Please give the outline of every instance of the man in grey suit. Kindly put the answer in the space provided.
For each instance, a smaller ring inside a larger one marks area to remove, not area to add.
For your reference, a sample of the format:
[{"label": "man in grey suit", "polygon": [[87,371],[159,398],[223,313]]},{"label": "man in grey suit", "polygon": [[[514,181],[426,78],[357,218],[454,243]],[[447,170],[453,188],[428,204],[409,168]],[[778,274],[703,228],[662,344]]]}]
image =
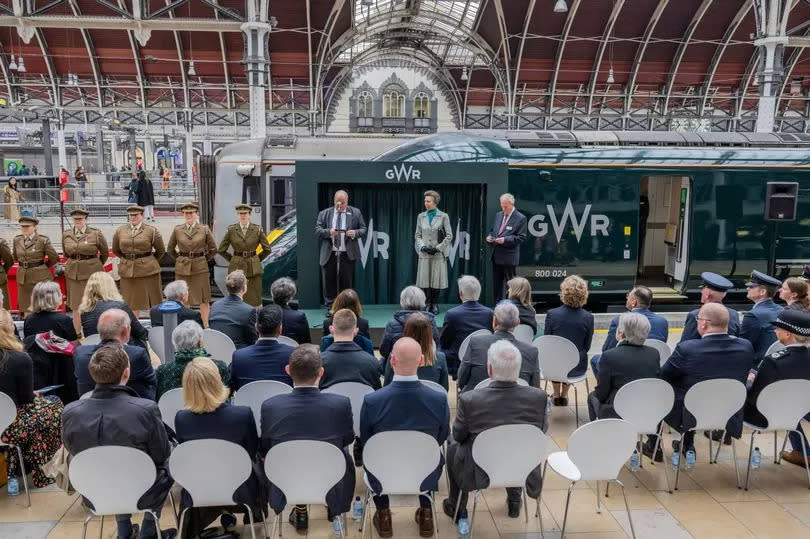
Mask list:
[{"label": "man in grey suit", "polygon": [[[543,431],[547,429],[546,410],[547,394],[539,388],[518,385],[517,381],[523,360],[521,352],[511,343],[500,339],[489,347],[487,353],[487,373],[493,381],[488,387],[462,394],[459,399],[456,417],[453,427],[453,439],[448,448],[447,461],[449,477],[449,498],[443,499],[443,511],[452,518],[459,502],[459,518],[466,516],[467,492],[488,487],[489,477],[473,462],[472,449],[476,437],[485,430],[505,424],[526,424],[535,425]],[[521,488],[507,488],[507,508],[510,517],[517,518],[520,512]],[[539,494],[541,483],[541,472],[539,464],[530,474],[526,482],[527,493],[535,499]]]},{"label": "man in grey suit", "polygon": [[226,277],[225,285],[229,295],[215,302],[212,306],[209,318],[209,327],[228,335],[234,343],[237,349],[240,349],[255,344],[258,339],[258,335],[256,327],[257,311],[254,307],[244,302],[242,298],[247,291],[247,278],[242,270],[235,270]]},{"label": "man in grey suit", "polygon": [[519,264],[520,252],[520,247],[527,237],[527,221],[526,216],[515,208],[515,197],[509,193],[503,193],[500,198],[501,211],[496,214],[492,228],[486,238],[486,242],[490,244],[492,248],[491,256],[493,267],[493,291],[497,302],[506,297],[506,283],[516,276],[516,269]]},{"label": "man in grey suit", "polygon": [[458,384],[462,392],[472,391],[477,384],[488,377],[488,350],[493,343],[502,340],[508,341],[520,351],[522,362],[519,371],[519,377],[525,380],[530,386],[539,387],[540,374],[539,370],[538,349],[532,345],[517,341],[512,333],[514,329],[520,322],[518,309],[514,304],[508,301],[504,301],[495,306],[493,320],[494,334],[474,336],[470,341],[467,352],[461,360],[458,376]]},{"label": "man in grey suit", "polygon": [[360,256],[360,251],[357,239],[366,237],[367,228],[361,211],[357,208],[348,205],[348,193],[343,190],[338,190],[334,196],[334,206],[319,212],[315,229],[315,234],[320,243],[319,263],[322,269],[323,291],[327,306],[331,305],[335,298],[342,290],[353,287],[354,263]]}]

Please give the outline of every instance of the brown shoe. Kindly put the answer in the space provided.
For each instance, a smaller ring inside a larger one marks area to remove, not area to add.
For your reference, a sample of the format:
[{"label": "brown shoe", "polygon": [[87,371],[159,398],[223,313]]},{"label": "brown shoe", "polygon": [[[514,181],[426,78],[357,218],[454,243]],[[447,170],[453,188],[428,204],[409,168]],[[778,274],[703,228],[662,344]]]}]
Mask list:
[{"label": "brown shoe", "polygon": [[431,508],[427,507],[421,507],[416,510],[415,516],[415,520],[418,524],[420,537],[432,537],[434,534],[434,523]]},{"label": "brown shoe", "polygon": [[810,458],[806,459],[801,451],[793,450],[795,451],[785,451],[781,452],[781,459],[798,466],[805,467],[806,465],[806,461],[810,463]]},{"label": "brown shoe", "polygon": [[390,509],[377,509],[373,516],[373,524],[379,537],[384,538],[389,538],[393,537],[392,520]]}]

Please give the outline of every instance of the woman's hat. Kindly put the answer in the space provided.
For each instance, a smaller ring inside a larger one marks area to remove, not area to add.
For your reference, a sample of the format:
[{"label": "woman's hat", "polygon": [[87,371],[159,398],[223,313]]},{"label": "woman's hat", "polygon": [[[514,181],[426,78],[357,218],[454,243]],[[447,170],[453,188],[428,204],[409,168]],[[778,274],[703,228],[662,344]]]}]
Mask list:
[{"label": "woman's hat", "polygon": [[781,311],[775,320],[771,324],[789,332],[801,336],[810,336],[810,312],[805,311],[798,309],[788,308]]}]

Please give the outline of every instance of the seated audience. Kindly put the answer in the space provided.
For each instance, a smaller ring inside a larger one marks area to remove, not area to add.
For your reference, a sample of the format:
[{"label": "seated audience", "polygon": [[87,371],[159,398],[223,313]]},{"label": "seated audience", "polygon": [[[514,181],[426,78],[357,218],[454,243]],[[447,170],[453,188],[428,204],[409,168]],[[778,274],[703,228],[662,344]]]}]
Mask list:
[{"label": "seated audience", "polygon": [[400,295],[400,304],[401,310],[395,312],[391,320],[386,324],[380,348],[380,354],[383,360],[381,373],[385,373],[385,364],[394,344],[403,334],[405,322],[414,313],[419,312],[426,316],[431,322],[434,339],[438,345],[438,331],[435,322],[435,315],[425,310],[426,308],[426,297],[424,291],[418,287],[412,285],[404,288]]},{"label": "seated audience", "polygon": [[[355,469],[346,447],[354,441],[353,419],[351,405],[348,397],[321,392],[318,388],[319,382],[324,373],[317,346],[304,344],[298,347],[291,355],[285,372],[293,379],[294,388],[291,394],[278,395],[263,402],[261,410],[261,430],[260,451],[263,456],[275,445],[294,440],[313,440],[327,442],[341,449],[345,457],[346,469],[343,478],[326,494],[327,516],[330,521],[335,517],[349,511],[354,494],[355,484]],[[295,506],[289,516],[289,522],[301,533],[308,528],[308,515],[306,506]],[[271,484],[270,495],[270,505],[277,515],[282,512],[287,502],[282,492]]]},{"label": "seated audience", "polygon": [[[702,272],[701,277],[703,284],[701,291],[701,304],[712,303],[722,303],[729,289],[734,287],[733,283],[726,278],[718,274],[711,272]],[[689,312],[685,320],[681,338],[681,342],[692,339],[700,339],[700,335],[697,331],[697,322],[696,318],[699,311],[699,307]],[[734,336],[738,335],[740,326],[739,317],[739,313],[734,309],[727,307],[729,311],[729,334]]]},{"label": "seated audience", "polygon": [[117,286],[111,275],[103,271],[92,273],[88,281],[79,307],[83,336],[87,337],[96,334],[100,315],[105,311],[113,308],[123,310],[129,316],[131,328],[130,344],[147,349],[148,332],[139,321],[131,309],[124,301],[118,290]]},{"label": "seated audience", "polygon": [[[420,345],[410,337],[401,337],[393,346],[390,359],[395,375],[391,384],[365,396],[360,419],[361,442],[365,447],[372,436],[381,432],[405,430],[415,430],[430,435],[442,446],[449,433],[449,409],[447,396],[431,389],[420,382],[417,374],[418,366],[424,362]],[[379,537],[388,538],[393,536],[389,496],[373,496],[376,509],[372,522]],[[420,506],[415,515],[421,537],[433,536],[434,526],[429,497],[419,496]],[[437,490],[443,463],[441,460],[439,465],[423,482],[420,488],[423,492]],[[372,491],[380,491],[381,485],[371,472],[366,470]]]},{"label": "seated audience", "polygon": [[514,277],[507,282],[507,290],[508,300],[514,304],[518,309],[520,317],[520,324],[530,325],[536,335],[537,329],[536,313],[531,300],[531,286],[527,279],[520,277]]},{"label": "seated audience", "polygon": [[[203,348],[202,340],[203,330],[201,326],[195,322],[185,321],[178,325],[172,333],[172,342],[175,350],[174,355],[174,361],[160,365],[156,370],[157,388],[155,397],[159,400],[162,395],[172,389],[182,387],[182,380],[183,372],[187,364],[197,357],[210,357],[209,353]],[[219,370],[223,384],[228,385],[229,381],[229,375],[228,366],[220,360],[212,359]]]},{"label": "seated audience", "polygon": [[[548,395],[540,388],[521,386],[517,384],[522,361],[521,352],[512,344],[505,340],[499,340],[492,344],[487,352],[487,372],[492,382],[488,387],[460,395],[450,444],[447,451],[449,482],[449,497],[443,500],[443,511],[452,519],[460,496],[459,517],[466,517],[467,492],[487,488],[489,479],[485,472],[476,465],[472,457],[472,447],[477,435],[488,429],[505,424],[530,424],[547,431],[546,404]],[[520,515],[521,488],[507,488],[507,507],[509,517],[516,518]],[[533,498],[537,498],[541,485],[541,468],[539,463],[526,480],[527,493]]]},{"label": "seated audience", "polygon": [[[193,321],[203,326],[202,318],[200,311],[188,307],[188,303],[189,291],[187,282],[183,280],[175,280],[168,284],[164,289],[164,296],[167,301],[175,301],[181,305],[181,309],[177,314],[177,324],[189,320]],[[159,304],[150,309],[149,313],[152,327],[158,327],[163,326],[163,316],[159,310]]]},{"label": "seated audience", "polygon": [[[650,308],[653,297],[652,291],[647,286],[636,286],[628,292],[626,300],[626,307],[629,311],[641,314],[648,318],[650,325],[650,330],[648,338],[667,342],[668,336],[668,323],[666,318],[653,312]],[[602,353],[617,346],[616,330],[618,325],[619,315],[612,319],[607,336],[602,348]],[[599,367],[600,355],[594,355],[591,359],[591,364],[594,375],[598,375]]]},{"label": "seated audience", "polygon": [[290,303],[297,293],[297,288],[293,280],[286,277],[282,277],[273,282],[271,286],[271,294],[275,304],[281,307],[283,315],[282,334],[294,340],[300,344],[307,344],[311,342],[309,323],[305,314],[291,307]]},{"label": "seated audience", "polygon": [[[139,398],[133,390],[126,386],[130,373],[128,356],[121,345],[111,343],[99,348],[92,357],[89,367],[91,376],[97,384],[91,398],[75,401],[66,407],[63,415],[62,440],[67,451],[74,456],[87,449],[102,446],[119,446],[130,447],[144,452],[152,459],[156,467],[157,475],[153,484],[138,500],[139,509],[150,509],[159,517],[173,481],[169,474],[168,463],[171,449],[157,404],[153,401]],[[120,514],[116,516],[118,538],[129,538],[135,535],[130,514]],[[157,536],[155,519],[148,512],[144,517],[138,538],[150,538]]]},{"label": "seated audience", "polygon": [[[14,324],[8,311],[0,309],[0,392],[8,395],[17,407],[16,419],[0,434],[0,441],[11,444],[21,448],[26,472],[31,473],[34,487],[44,487],[54,481],[43,473],[42,468],[53,456],[61,445],[60,432],[63,409],[62,403],[56,397],[42,397],[34,393],[33,378],[33,364],[31,358],[23,352],[22,344],[14,335]],[[17,450],[6,452],[9,476],[21,477],[21,471],[18,460]]]},{"label": "seated audience", "polygon": [[75,351],[73,356],[74,370],[79,396],[95,389],[95,383],[90,375],[89,366],[92,355],[102,346],[116,342],[122,345],[129,359],[130,375],[127,384],[141,398],[152,400],[156,400],[156,376],[148,353],[144,348],[128,345],[131,329],[129,315],[120,309],[108,309],[101,314],[98,321],[98,330],[101,340],[100,344],[79,346]]},{"label": "seated audience", "polygon": [[774,296],[782,283],[777,279],[758,271],[752,271],[750,281],[746,283],[747,293],[746,297],[755,304],[749,311],[744,313],[740,327],[739,336],[749,341],[752,345],[755,352],[754,362],[751,367],[756,368],[762,361],[768,349],[776,340],[774,329],[772,323],[784,308],[773,301]]},{"label": "seated audience", "polygon": [[[253,473],[234,493],[234,502],[251,506],[256,522],[264,515],[267,504],[263,470],[258,460],[258,435],[253,413],[249,407],[228,404],[229,391],[222,383],[217,366],[208,358],[200,357],[192,360],[183,372],[183,396],[185,408],[177,412],[175,420],[175,430],[179,443],[201,439],[215,439],[228,441],[241,446],[254,461]],[[242,505],[226,507],[190,509],[184,522],[189,526],[180,531],[184,537],[197,537],[216,517],[224,509],[235,512],[245,511]],[[183,490],[181,510],[192,505],[191,496]]]},{"label": "seated audience", "polygon": [[490,346],[500,340],[506,340],[516,346],[521,353],[522,361],[519,377],[523,379],[531,386],[538,387],[540,377],[538,355],[538,350],[535,346],[517,341],[513,334],[514,328],[520,324],[518,308],[508,300],[504,300],[495,307],[492,325],[494,333],[474,336],[469,342],[467,353],[461,360],[458,376],[458,385],[462,392],[470,391],[474,389],[476,385],[488,377],[487,364],[487,354]]},{"label": "seated audience", "polygon": [[356,291],[352,289],[345,289],[337,295],[329,310],[329,315],[323,320],[323,332],[324,336],[331,334],[330,328],[334,314],[341,309],[350,309],[357,316],[357,322],[358,334],[370,340],[371,339],[368,320],[362,317],[363,311],[359,297]]},{"label": "seated audience", "polygon": [[[562,337],[570,341],[576,346],[579,353],[579,363],[568,373],[569,377],[582,376],[587,370],[587,355],[591,345],[594,329],[594,319],[592,314],[583,308],[588,298],[588,289],[587,284],[580,276],[573,275],[565,278],[560,284],[560,297],[563,305],[548,311],[545,320],[544,335],[554,335]],[[567,406],[570,384],[553,382],[553,404],[560,406]]]},{"label": "seated audience", "polygon": [[230,366],[230,386],[234,392],[250,382],[262,380],[273,380],[292,385],[292,381],[285,371],[290,355],[294,348],[277,340],[283,329],[282,316],[282,309],[277,305],[271,304],[258,309],[258,317],[256,323],[256,328],[259,338],[255,344],[234,352]]},{"label": "seated audience", "polygon": [[257,313],[255,308],[243,301],[243,297],[247,291],[247,278],[242,270],[235,270],[226,277],[225,284],[228,296],[218,300],[212,304],[209,320],[209,327],[228,335],[238,350],[254,344],[258,337],[256,330],[256,323]]},{"label": "seated audience", "polygon": [[42,281],[35,285],[31,296],[30,313],[24,319],[23,331],[25,335],[33,335],[44,332],[52,331],[56,336],[71,342],[75,345],[79,345],[79,338],[73,325],[71,317],[58,310],[63,302],[63,296],[59,284],[53,281]]},{"label": "seated audience", "polygon": [[359,382],[376,390],[381,387],[379,372],[379,364],[375,357],[364,350],[352,340],[359,333],[356,324],[356,315],[349,309],[341,309],[334,314],[330,327],[330,331],[335,340],[334,344],[321,353],[324,371],[323,376],[320,381],[320,388],[325,389],[333,385],[344,382]]},{"label": "seated audience", "polygon": [[786,308],[810,311],[810,284],[805,280],[797,277],[793,277],[785,280],[782,284],[779,290],[779,297],[787,304]]},{"label": "seated audience", "polygon": [[[449,390],[448,371],[445,354],[437,349],[433,337],[431,323],[427,318],[420,313],[415,313],[406,320],[403,336],[413,338],[420,346],[424,360],[416,372],[420,380],[428,380],[440,384],[445,390]],[[391,383],[394,373],[389,362],[385,372],[385,384]]]},{"label": "seated audience", "polygon": [[645,378],[658,378],[660,374],[660,356],[656,349],[643,345],[649,334],[650,327],[648,319],[640,314],[631,312],[620,315],[616,334],[618,341],[617,347],[607,351],[602,356],[596,387],[588,397],[590,420],[620,417],[614,412],[613,401],[618,390],[624,385],[635,380]]},{"label": "seated audience", "polygon": [[481,329],[490,330],[493,312],[491,308],[479,303],[481,288],[480,282],[474,277],[469,275],[464,275],[458,279],[459,298],[462,304],[446,311],[439,341],[440,347],[445,354],[449,372],[455,377],[459,364],[458,351],[465,338],[474,331]]}]

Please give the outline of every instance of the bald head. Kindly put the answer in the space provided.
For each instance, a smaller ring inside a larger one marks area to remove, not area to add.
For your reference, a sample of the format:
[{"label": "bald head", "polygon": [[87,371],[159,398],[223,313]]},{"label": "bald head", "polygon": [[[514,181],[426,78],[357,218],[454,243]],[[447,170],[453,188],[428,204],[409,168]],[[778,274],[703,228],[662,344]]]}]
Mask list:
[{"label": "bald head", "polygon": [[721,304],[717,303],[707,303],[701,307],[698,316],[698,331],[701,336],[707,333],[728,333],[729,315],[727,308]]},{"label": "bald head", "polygon": [[124,310],[112,308],[105,311],[100,315],[97,325],[97,330],[101,340],[116,340],[124,344],[129,341],[131,326],[129,316]]},{"label": "bald head", "polygon": [[396,341],[391,353],[390,362],[396,375],[405,376],[409,376],[416,375],[418,367],[422,365],[424,361],[422,351],[418,342],[410,337],[402,337]]}]

